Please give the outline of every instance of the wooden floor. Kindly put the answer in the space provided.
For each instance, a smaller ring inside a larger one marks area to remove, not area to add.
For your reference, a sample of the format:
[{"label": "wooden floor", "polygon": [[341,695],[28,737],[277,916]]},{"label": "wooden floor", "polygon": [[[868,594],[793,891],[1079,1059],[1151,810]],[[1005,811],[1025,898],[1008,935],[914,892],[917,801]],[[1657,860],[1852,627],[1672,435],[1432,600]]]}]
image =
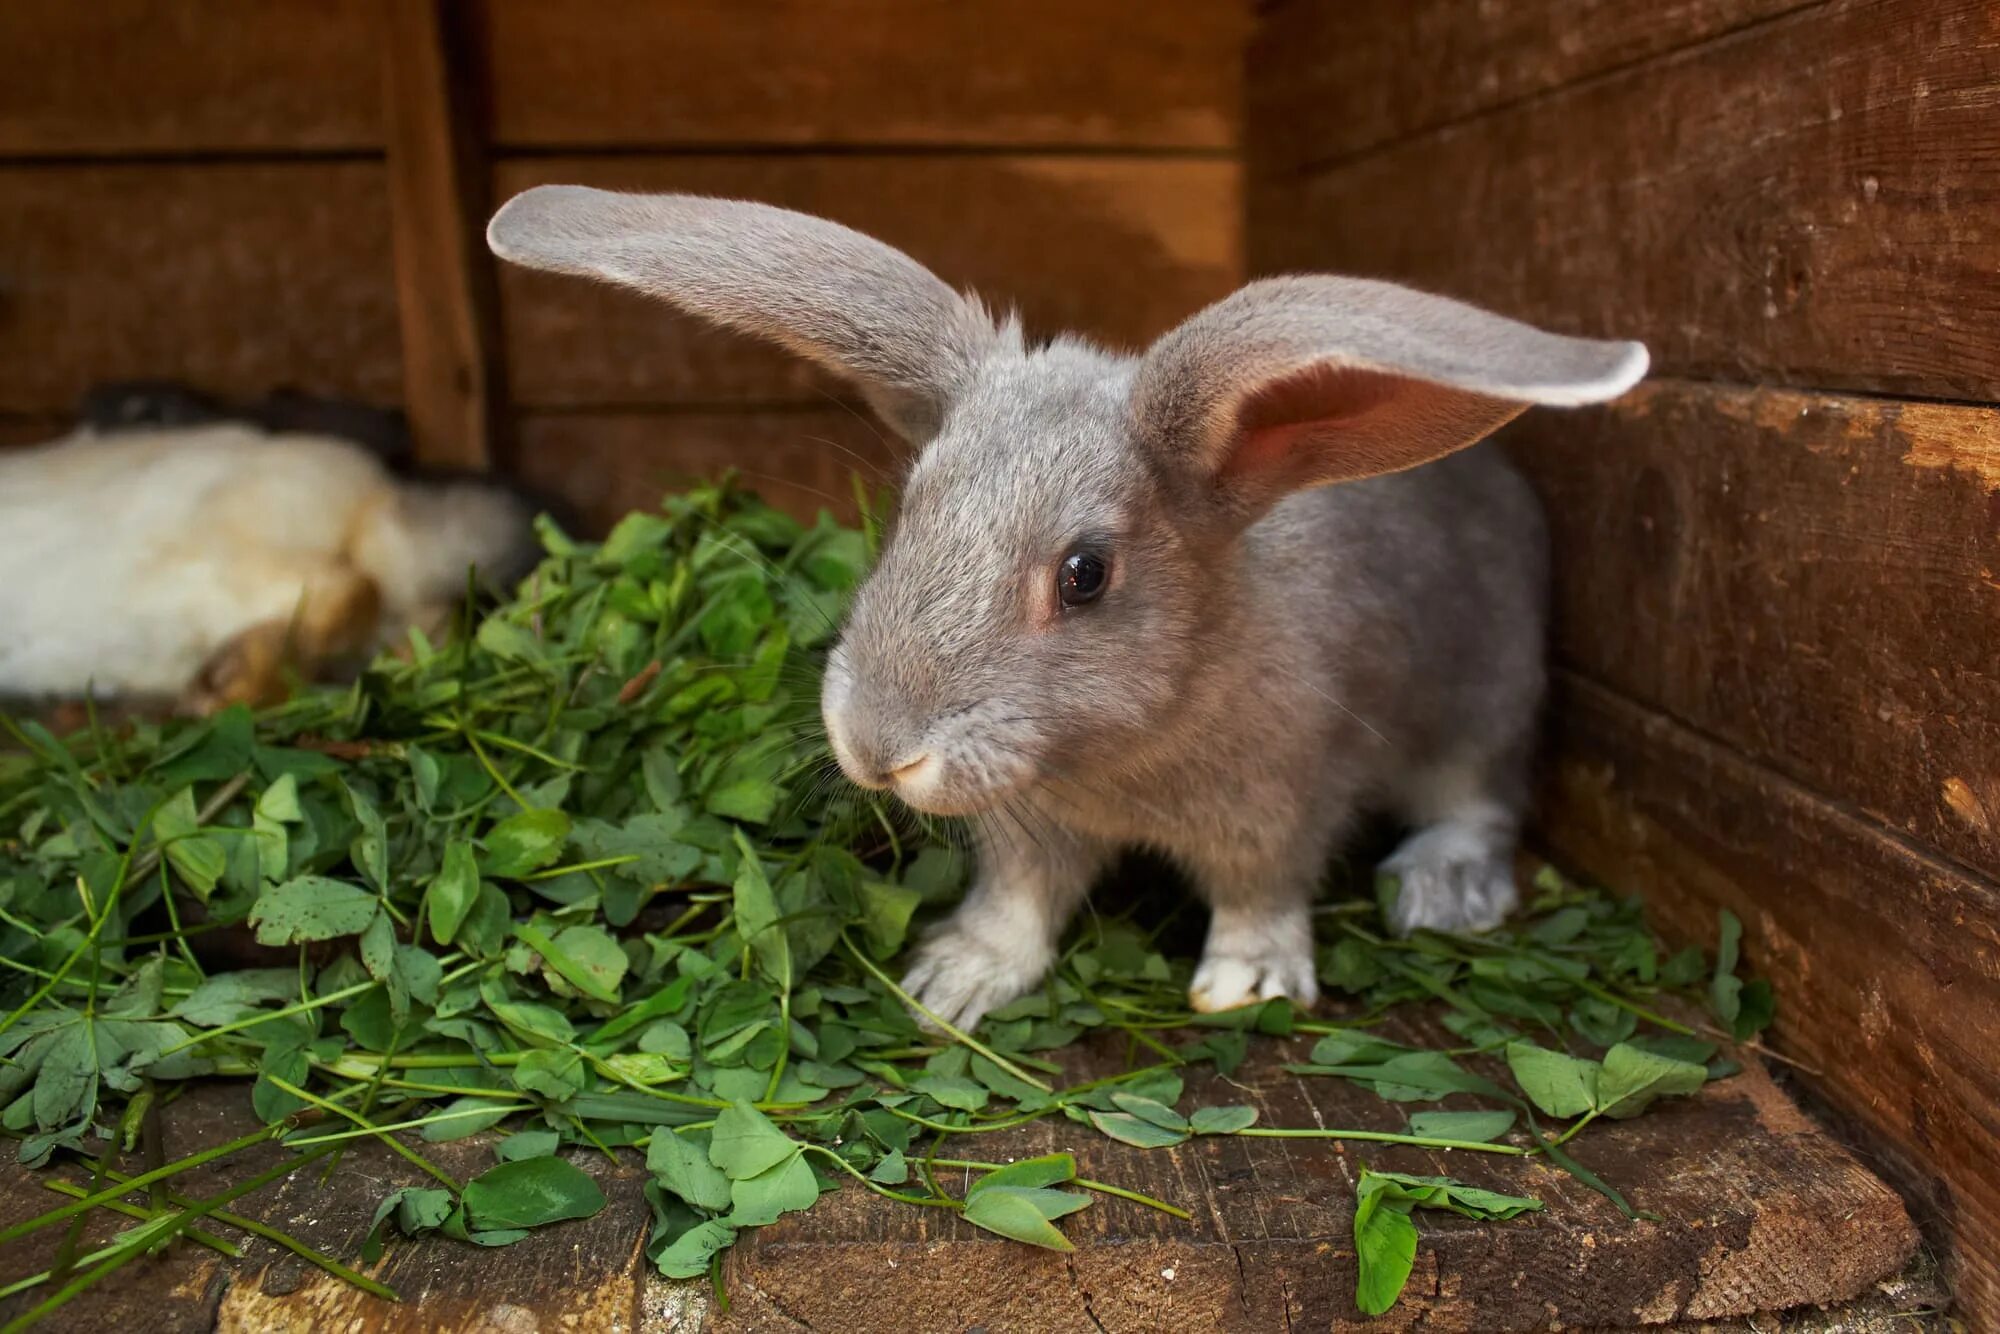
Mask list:
[{"label": "wooden floor", "polygon": [[[1133,1150],[1058,1119],[977,1139],[977,1154],[993,1161],[1064,1148],[1077,1152],[1084,1174],[1182,1204],[1192,1223],[1107,1198],[1067,1221],[1074,1255],[1033,1251],[974,1230],[955,1217],[846,1189],[742,1244],[728,1257],[726,1314],[705,1283],[670,1283],[651,1273],[642,1251],[648,1216],[639,1163],[582,1157],[612,1201],[598,1218],[546,1230],[502,1252],[437,1241],[394,1244],[377,1272],[405,1298],[396,1306],[363,1295],[261,1242],[232,1264],[206,1251],[182,1247],[75,1301],[48,1329],[133,1331],[663,1331],[726,1330],[1069,1331],[1593,1328],[1728,1321],[1751,1313],[1870,1297],[1877,1313],[1899,1304],[1877,1289],[1910,1262],[1919,1240],[1901,1202],[1755,1068],[1692,1099],[1588,1132],[1575,1143],[1584,1162],[1660,1222],[1626,1222],[1604,1198],[1537,1163],[1477,1155],[1280,1140],[1204,1139],[1173,1150]],[[1418,1262],[1402,1304],[1380,1321],[1363,1321],[1353,1307],[1352,1184],[1362,1159],[1388,1170],[1441,1174],[1545,1200],[1545,1212],[1496,1224],[1422,1215]],[[1305,1056],[1304,1040],[1261,1040],[1232,1084],[1191,1078],[1187,1105],[1254,1101],[1265,1125],[1401,1129],[1404,1110],[1335,1079],[1298,1080],[1277,1067]],[[420,1179],[403,1162],[374,1147],[353,1149],[327,1184],[308,1174],[266,1189],[235,1206],[350,1260],[375,1205],[388,1188]],[[195,1089],[168,1119],[166,1153],[176,1157],[254,1127],[240,1085]],[[11,1167],[0,1173],[0,1225],[58,1204],[33,1173]],[[0,1283],[46,1267],[58,1238],[42,1234],[0,1249]],[[492,1162],[483,1138],[435,1149],[446,1169],[469,1175]],[[207,1194],[269,1161],[252,1153],[221,1172],[191,1174],[183,1190]],[[1820,1317],[1793,1328],[1871,1328],[1873,1316]],[[1890,1285],[1904,1309],[1934,1303],[1935,1293]]]}]

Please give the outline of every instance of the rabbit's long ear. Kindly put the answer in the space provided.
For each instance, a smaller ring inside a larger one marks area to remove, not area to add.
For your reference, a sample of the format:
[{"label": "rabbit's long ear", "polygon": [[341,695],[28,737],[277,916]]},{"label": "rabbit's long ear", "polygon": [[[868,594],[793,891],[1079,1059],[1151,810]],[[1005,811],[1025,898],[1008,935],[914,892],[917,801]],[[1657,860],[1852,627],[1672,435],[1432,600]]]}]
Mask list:
[{"label": "rabbit's long ear", "polygon": [[945,405],[996,340],[995,325],[985,312],[904,253],[836,223],[767,205],[686,195],[625,194],[577,186],[538,186],[517,196],[500,209],[488,226],[488,242],[496,255],[524,266],[603,279],[646,292],[715,323],[766,337],[851,379],[898,432],[919,445],[936,431]]},{"label": "rabbit's long ear", "polygon": [[1133,388],[1132,411],[1137,437],[1177,475],[1197,484],[1239,517],[1254,517],[1290,490],[1409,469],[1471,444],[1534,404],[1572,406],[1614,398],[1644,375],[1648,355],[1640,344],[1563,337],[1441,297],[1374,280],[1299,275],[1258,281],[1198,313],[1160,339],[1144,356]]}]

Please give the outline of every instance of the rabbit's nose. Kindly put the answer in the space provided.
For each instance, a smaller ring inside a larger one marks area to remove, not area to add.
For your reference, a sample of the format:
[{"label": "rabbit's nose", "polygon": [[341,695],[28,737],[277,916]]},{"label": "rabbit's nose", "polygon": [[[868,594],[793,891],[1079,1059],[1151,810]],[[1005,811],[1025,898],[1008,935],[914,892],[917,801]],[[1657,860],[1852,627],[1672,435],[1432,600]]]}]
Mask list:
[{"label": "rabbit's nose", "polygon": [[887,777],[894,785],[913,784],[921,782],[934,765],[932,756],[926,752],[893,767],[888,772]]}]

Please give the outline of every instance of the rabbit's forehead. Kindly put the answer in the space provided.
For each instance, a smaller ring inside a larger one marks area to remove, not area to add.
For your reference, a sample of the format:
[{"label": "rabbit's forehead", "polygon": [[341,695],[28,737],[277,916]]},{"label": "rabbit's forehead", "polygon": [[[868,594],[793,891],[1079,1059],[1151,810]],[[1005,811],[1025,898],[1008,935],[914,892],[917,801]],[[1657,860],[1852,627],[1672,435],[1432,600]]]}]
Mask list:
[{"label": "rabbit's forehead", "polygon": [[1125,386],[1114,364],[1033,356],[993,367],[953,406],[938,437],[925,450],[910,474],[904,493],[904,521],[970,536],[976,532],[1020,541],[1059,541],[1084,529],[1113,526],[1145,471],[1133,455],[1127,430]]}]

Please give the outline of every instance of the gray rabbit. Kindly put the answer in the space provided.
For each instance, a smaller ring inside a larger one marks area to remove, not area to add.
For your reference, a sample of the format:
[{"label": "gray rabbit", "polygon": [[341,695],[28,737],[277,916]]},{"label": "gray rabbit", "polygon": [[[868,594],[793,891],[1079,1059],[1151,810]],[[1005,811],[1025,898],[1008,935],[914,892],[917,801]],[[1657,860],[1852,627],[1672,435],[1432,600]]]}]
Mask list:
[{"label": "gray rabbit", "polygon": [[825,675],[822,710],[835,756],[850,779],[928,812],[970,817],[980,855],[976,881],[959,910],[920,945],[904,985],[932,1013],[963,1028],[1037,984],[1092,880],[1121,846],[1150,845],[1184,866],[1213,913],[1190,1004],[1208,1012],[1280,995],[1308,1005],[1317,998],[1309,904],[1327,861],[1361,809],[1386,809],[1415,829],[1384,866],[1401,880],[1390,923],[1397,931],[1490,929],[1516,905],[1513,859],[1544,672],[1546,541],[1535,497],[1490,448],[1461,452],[1532,404],[1575,405],[1615,398],[1645,373],[1644,347],[1555,336],[1452,301],[1377,281],[1318,276],[1261,279],[1196,314],[1135,358],[1067,337],[1037,346],[901,252],[834,223],[754,203],[549,186],[518,195],[492,219],[489,244],[512,262],[627,284],[722,325],[762,335],[849,377],[891,426],[919,448],[887,550],[858,595]]}]

